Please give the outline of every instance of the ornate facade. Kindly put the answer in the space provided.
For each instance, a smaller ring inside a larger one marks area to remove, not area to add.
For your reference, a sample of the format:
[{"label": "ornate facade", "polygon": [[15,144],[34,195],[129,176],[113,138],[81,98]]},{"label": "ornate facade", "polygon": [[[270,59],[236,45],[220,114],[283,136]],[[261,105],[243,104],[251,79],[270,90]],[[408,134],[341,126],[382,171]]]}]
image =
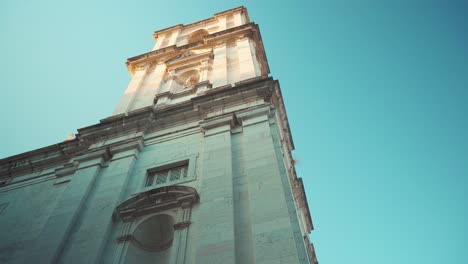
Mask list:
[{"label": "ornate facade", "polygon": [[156,44],[150,52],[128,59],[127,66],[132,78],[113,114],[94,125],[79,129],[76,137],[67,141],[0,160],[0,263],[297,263],[317,263],[314,251],[308,237],[313,227],[301,178],[297,178],[291,153],[294,148],[278,81],[271,78],[258,26],[250,21],[245,7],[238,7],[215,15],[211,18],[188,25],[178,25],[154,33]]}]

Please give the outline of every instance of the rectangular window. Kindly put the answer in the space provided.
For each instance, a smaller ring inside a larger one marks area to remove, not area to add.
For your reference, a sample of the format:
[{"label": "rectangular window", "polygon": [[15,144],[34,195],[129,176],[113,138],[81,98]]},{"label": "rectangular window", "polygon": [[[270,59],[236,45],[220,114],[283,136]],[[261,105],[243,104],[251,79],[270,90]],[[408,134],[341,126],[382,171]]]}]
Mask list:
[{"label": "rectangular window", "polygon": [[187,164],[177,166],[166,169],[158,170],[148,173],[147,181],[146,182],[146,186],[156,186],[165,184],[170,183],[175,183],[187,177],[188,166],[188,162]]}]

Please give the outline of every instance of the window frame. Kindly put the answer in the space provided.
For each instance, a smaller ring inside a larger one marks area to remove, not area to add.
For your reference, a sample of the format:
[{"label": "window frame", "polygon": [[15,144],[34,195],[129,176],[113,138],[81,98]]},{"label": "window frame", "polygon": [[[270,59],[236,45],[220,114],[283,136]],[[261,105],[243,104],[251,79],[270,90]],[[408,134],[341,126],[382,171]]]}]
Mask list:
[{"label": "window frame", "polygon": [[[178,182],[182,180],[187,178],[188,174],[189,161],[187,159],[187,162],[180,165],[172,164],[175,166],[168,168],[164,169],[158,168],[157,170],[149,171],[147,173],[145,187],[156,186],[154,187],[160,186],[164,186],[166,182]],[[175,179],[174,174],[174,173],[176,169],[180,169],[180,173],[177,179]],[[165,177],[165,178],[164,182],[162,182],[158,183],[160,177]]]},{"label": "window frame", "polygon": [[[141,191],[145,191],[157,188],[174,185],[178,185],[184,183],[196,180],[197,177],[196,172],[196,166],[198,154],[182,157],[178,159],[158,163],[146,170],[144,177],[142,177],[140,185],[141,187]],[[171,182],[169,178],[171,176],[168,174],[166,182],[159,184],[155,184],[156,177],[153,176],[153,181],[152,185],[147,185],[149,177],[159,172],[179,167],[187,165],[186,177],[181,177],[178,179]]]}]

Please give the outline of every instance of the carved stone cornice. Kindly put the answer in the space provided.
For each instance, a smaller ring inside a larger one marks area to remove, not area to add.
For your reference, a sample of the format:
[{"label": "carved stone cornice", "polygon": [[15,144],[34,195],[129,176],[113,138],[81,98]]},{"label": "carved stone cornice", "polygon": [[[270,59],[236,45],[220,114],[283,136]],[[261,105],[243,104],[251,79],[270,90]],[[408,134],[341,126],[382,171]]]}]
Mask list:
[{"label": "carved stone cornice", "polygon": [[67,163],[73,156],[87,148],[89,146],[84,142],[80,142],[78,138],[75,139],[45,147],[9,157],[0,160],[0,177],[12,177],[22,175],[46,168]]},{"label": "carved stone cornice", "polygon": [[146,251],[153,252],[159,252],[163,251],[167,249],[172,245],[173,241],[172,239],[169,241],[165,243],[159,244],[161,245],[150,246],[146,245],[138,240],[136,237],[130,234],[120,236],[116,239],[117,243],[120,243],[129,242],[142,249]]},{"label": "carved stone cornice", "polygon": [[114,216],[117,216],[124,221],[131,221],[137,217],[150,214],[177,207],[181,207],[187,203],[191,205],[199,201],[199,196],[196,190],[191,187],[174,185],[165,187],[158,188],[138,194],[117,206],[114,212]]},{"label": "carved stone cornice", "polygon": [[208,48],[240,38],[244,38],[247,37],[252,39],[257,42],[256,49],[256,53],[259,58],[259,61],[262,69],[262,74],[265,75],[269,73],[269,67],[266,58],[260,33],[257,24],[253,23],[249,23],[204,36],[202,41],[194,42],[178,47],[175,45],[170,46],[146,53],[127,59],[127,67],[132,77],[139,65],[147,63],[158,63],[187,52],[195,48],[200,49]]},{"label": "carved stone cornice", "polygon": [[271,96],[271,101],[275,107],[279,112],[280,122],[281,122],[283,127],[286,134],[286,141],[288,145],[288,150],[291,151],[295,149],[293,139],[291,135],[291,132],[285,107],[280,87],[278,81],[276,81],[275,84],[274,90],[274,94],[275,95]]},{"label": "carved stone cornice", "polygon": [[166,61],[166,65],[169,72],[172,69],[178,69],[182,67],[189,67],[195,65],[202,65],[202,61],[208,61],[212,60],[214,55],[213,54],[212,50],[210,49],[209,51],[198,54],[197,53],[189,52],[181,54],[180,55],[170,59],[171,60]]},{"label": "carved stone cornice", "polygon": [[83,128],[79,129],[78,130],[81,140],[85,141],[90,142],[96,141],[110,136],[116,136],[120,134],[125,134],[133,131],[137,134],[137,131],[143,131],[148,121],[151,120],[153,114],[152,111],[152,107],[148,107],[123,115],[115,116],[111,118],[101,120],[101,122],[97,124]]},{"label": "carved stone cornice", "polygon": [[174,230],[179,230],[187,228],[192,223],[189,221],[183,221],[185,222],[180,222],[176,224],[174,224]]},{"label": "carved stone cornice", "polygon": [[231,115],[220,116],[210,119],[205,120],[200,122],[199,124],[203,131],[208,131],[208,130],[223,126],[230,125],[228,126],[233,127],[234,125],[234,115],[230,114]]},{"label": "carved stone cornice", "polygon": [[[154,36],[155,40],[161,35],[168,33],[172,31],[179,30],[186,28],[194,27],[194,26],[207,23],[214,21],[220,17],[235,13],[236,12],[243,12],[247,13],[247,9],[243,6],[238,7],[214,14],[214,16],[203,20],[192,23],[186,25],[180,24],[166,28],[156,31],[153,34],[153,38]],[[248,20],[248,15],[247,18]]]},{"label": "carved stone cornice", "polygon": [[68,163],[59,168],[55,169],[55,173],[56,177],[63,177],[69,175],[74,174],[80,163],[79,161],[74,161],[69,163]]},{"label": "carved stone cornice", "polygon": [[166,107],[171,107],[174,105],[168,104],[159,104],[161,98],[175,99],[178,98],[193,94],[198,94],[199,89],[202,88],[206,88],[203,90],[206,90],[212,88],[212,84],[208,81],[203,81],[195,84],[191,88],[187,88],[182,91],[175,93],[168,91],[161,93],[156,94],[154,98],[154,102],[155,104],[154,109],[160,109]]},{"label": "carved stone cornice", "polygon": [[[189,100],[160,109],[151,107],[144,108],[124,114],[114,116],[102,120],[97,124],[79,129],[75,139],[24,153],[0,160],[0,177],[9,177],[18,176],[30,173],[46,168],[56,168],[75,160],[82,162],[93,159],[98,159],[107,155],[113,155],[127,150],[134,149],[138,152],[142,145],[146,133],[167,127],[191,123],[195,126],[202,120],[208,120],[207,116],[212,110],[235,105],[242,105],[247,101],[257,100],[255,98],[266,98],[274,94],[275,82],[272,78],[264,77],[259,77],[242,82],[236,83],[234,87],[230,85],[207,90]],[[56,173],[70,173],[71,168],[59,168]],[[117,139],[123,137],[121,141]],[[111,143],[106,143],[108,139]]]},{"label": "carved stone cornice", "polygon": [[229,85],[208,90],[201,95],[191,99],[194,108],[201,112],[209,111],[211,109],[236,102],[243,103],[248,98],[263,97],[269,96],[272,92],[274,81],[269,77],[256,77],[247,81],[236,83],[235,86]]},{"label": "carved stone cornice", "polygon": [[261,105],[263,106],[254,107],[256,108],[245,110],[247,111],[242,111],[238,113],[236,113],[236,116],[240,123],[245,126],[245,125],[249,124],[248,120],[254,119],[260,117],[264,117],[263,121],[267,121],[271,113],[269,105]]},{"label": "carved stone cornice", "polygon": [[298,207],[302,209],[305,215],[306,220],[307,232],[309,232],[314,229],[313,223],[306,196],[302,178],[298,178],[295,174],[296,178],[295,181],[293,185],[293,190],[295,198],[298,204]]}]

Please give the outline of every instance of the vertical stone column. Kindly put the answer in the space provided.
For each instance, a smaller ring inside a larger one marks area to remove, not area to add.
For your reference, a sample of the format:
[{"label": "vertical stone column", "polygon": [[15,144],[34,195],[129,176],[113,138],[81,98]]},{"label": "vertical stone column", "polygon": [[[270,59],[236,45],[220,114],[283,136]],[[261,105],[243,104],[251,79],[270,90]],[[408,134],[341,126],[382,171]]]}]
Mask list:
[{"label": "vertical stone column", "polygon": [[[123,253],[127,252],[128,248],[130,245],[130,243],[122,243],[126,241],[117,239],[117,243],[115,246],[115,252],[114,254],[112,263],[114,264],[118,264],[122,263],[125,259],[125,254]],[[119,234],[119,238],[121,238],[125,235],[127,235],[131,233],[132,222],[124,222],[123,224],[122,222],[122,227]]]},{"label": "vertical stone column", "polygon": [[138,94],[138,91],[146,75],[147,67],[142,67],[138,68],[135,72],[126,90],[120,100],[114,112],[113,111],[113,115],[123,114],[127,112],[131,107],[135,98]]},{"label": "vertical stone column", "polygon": [[201,61],[200,70],[200,82],[207,81],[208,79],[208,72],[210,68],[210,62],[207,58],[206,60]]},{"label": "vertical stone column", "polygon": [[157,90],[161,85],[162,80],[164,76],[166,67],[164,63],[160,63],[152,65],[148,70],[147,74],[141,86],[141,90],[136,97],[136,99],[134,102],[130,111],[136,110],[145,107],[153,105],[155,94],[160,91]]},{"label": "vertical stone column", "polygon": [[222,15],[217,17],[218,20],[218,24],[219,30],[217,31],[221,31],[226,29],[227,27],[227,17],[226,15]]},{"label": "vertical stone column", "polygon": [[182,214],[181,221],[177,224],[174,227],[177,237],[178,235],[177,244],[178,244],[177,249],[177,254],[175,263],[178,264],[185,264],[188,231],[190,223],[191,207],[193,206],[190,204],[184,204],[182,207]]},{"label": "vertical stone column", "polygon": [[160,90],[156,96],[157,100],[156,106],[160,106],[165,105],[170,103],[170,95],[171,89],[174,84],[176,76],[175,74],[175,70],[170,70],[168,73],[168,78],[164,84],[165,85],[162,85]]},{"label": "vertical stone column", "polygon": [[203,93],[211,87],[208,77],[209,70],[211,69],[210,64],[210,60],[206,59],[201,62],[200,71],[200,75],[199,84],[196,85],[197,93],[197,94],[201,94]]},{"label": "vertical stone column", "polygon": [[163,62],[158,62],[155,67],[154,79],[152,80],[151,81],[151,87],[150,92],[155,94],[158,93],[162,86],[163,79],[165,74],[166,66]]},{"label": "vertical stone column", "polygon": [[246,174],[245,165],[246,164],[243,137],[242,129],[238,127],[233,131],[232,140],[232,159],[233,181],[234,204],[235,224],[235,238],[236,260],[237,263],[246,263],[244,264],[254,263],[253,247],[252,226],[250,204],[250,197],[248,181],[248,175]]},{"label": "vertical stone column", "polygon": [[219,45],[215,47],[213,52],[214,54],[213,67],[212,65],[213,70],[211,71],[211,75],[210,79],[213,80],[213,87],[217,87],[222,86],[227,84],[227,47],[226,43]]},{"label": "vertical stone column", "polygon": [[282,263],[307,263],[301,261],[296,248],[295,237],[295,230],[292,224],[290,214],[295,214],[295,211],[288,207],[286,194],[282,180],[277,157],[275,151],[275,146],[272,139],[269,121],[269,115],[270,111],[268,106],[254,109],[236,115],[241,120],[243,128],[243,145],[245,165],[245,173],[247,176],[247,181],[251,214],[253,245],[255,263],[271,263],[278,260]]},{"label": "vertical stone column", "polygon": [[237,12],[233,15],[234,17],[234,24],[235,26],[239,26],[243,24],[244,24],[243,21],[242,15],[240,11],[238,12]]},{"label": "vertical stone column", "polygon": [[29,259],[24,263],[59,263],[59,259],[68,240],[73,227],[80,218],[83,208],[94,185],[94,183],[101,169],[103,158],[99,158],[81,162],[74,175],[70,177],[70,182],[57,188],[66,188],[62,196],[50,216],[37,239],[34,247],[29,250]]},{"label": "vertical stone column", "polygon": [[255,63],[254,61],[255,55],[251,49],[250,43],[250,39],[247,37],[245,37],[236,41],[239,59],[239,67],[240,71],[239,78],[240,80],[244,80],[255,77],[257,74],[255,67]]},{"label": "vertical stone column", "polygon": [[162,46],[163,41],[164,43],[165,38],[169,37],[166,35],[168,34],[158,34],[158,36],[157,36],[155,45],[153,49],[153,51],[160,49]]},{"label": "vertical stone column", "polygon": [[236,264],[235,253],[234,218],[231,155],[231,127],[232,117],[223,117],[207,122],[203,122],[200,126],[204,129],[205,135],[201,181],[200,194],[199,217],[197,225],[199,225],[199,238],[195,238],[197,247],[196,263],[203,264]]},{"label": "vertical stone column", "polygon": [[303,263],[305,264],[309,263],[309,257],[307,253],[307,249],[305,244],[303,238],[303,233],[300,226],[298,213],[300,209],[297,208],[290,179],[287,168],[284,155],[282,151],[281,138],[279,134],[279,130],[281,129],[280,125],[277,123],[279,119],[278,117],[278,113],[275,112],[276,118],[270,127],[272,141],[274,146],[278,167],[285,197],[291,225],[293,231],[297,254],[297,258],[299,259],[299,263]]},{"label": "vertical stone column", "polygon": [[181,31],[181,28],[177,29],[175,29],[172,33],[169,40],[168,46],[176,45],[177,41],[177,39]]}]

